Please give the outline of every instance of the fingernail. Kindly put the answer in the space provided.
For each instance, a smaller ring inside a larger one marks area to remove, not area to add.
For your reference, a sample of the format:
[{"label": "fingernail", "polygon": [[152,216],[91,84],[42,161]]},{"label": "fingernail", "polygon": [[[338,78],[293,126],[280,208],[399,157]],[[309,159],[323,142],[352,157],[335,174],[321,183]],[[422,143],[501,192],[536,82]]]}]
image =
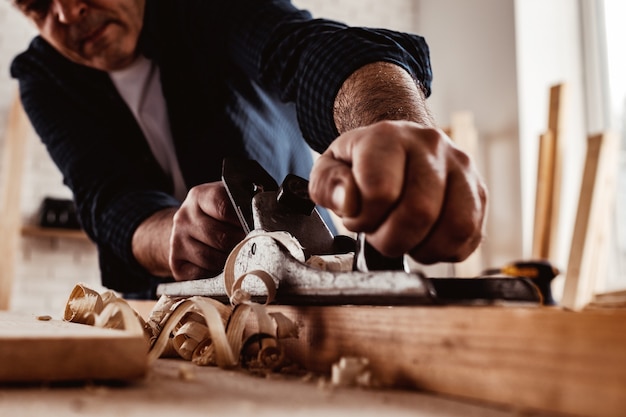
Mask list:
[{"label": "fingernail", "polygon": [[338,184],[334,189],[332,193],[332,198],[333,210],[340,212],[342,212],[345,204],[346,193],[346,189],[342,184]]}]

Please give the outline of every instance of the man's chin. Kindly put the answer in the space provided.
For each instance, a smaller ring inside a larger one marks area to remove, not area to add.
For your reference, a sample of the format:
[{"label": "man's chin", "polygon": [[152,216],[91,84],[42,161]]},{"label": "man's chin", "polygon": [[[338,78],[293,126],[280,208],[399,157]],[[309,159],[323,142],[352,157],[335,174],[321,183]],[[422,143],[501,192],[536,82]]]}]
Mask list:
[{"label": "man's chin", "polygon": [[76,63],[99,70],[109,72],[123,69],[133,63],[136,57],[134,53],[114,53],[106,53],[105,51],[101,51],[92,55],[82,54],[79,56],[67,57]]}]

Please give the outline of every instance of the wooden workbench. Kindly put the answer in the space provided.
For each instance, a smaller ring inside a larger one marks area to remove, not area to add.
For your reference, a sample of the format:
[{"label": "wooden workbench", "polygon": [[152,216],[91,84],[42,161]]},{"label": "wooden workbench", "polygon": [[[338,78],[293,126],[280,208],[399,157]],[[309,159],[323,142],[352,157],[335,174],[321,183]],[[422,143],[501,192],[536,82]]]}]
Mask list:
[{"label": "wooden workbench", "polygon": [[417,392],[401,391],[369,390],[357,388],[334,388],[316,378],[305,380],[301,378],[281,376],[263,379],[238,371],[230,371],[212,367],[197,367],[181,360],[161,359],[154,363],[145,379],[126,385],[62,385],[0,386],[0,416],[34,416],[58,417],[73,416],[157,417],[230,416],[251,415],[258,416],[356,416],[471,417],[507,417],[520,416],[516,412]]},{"label": "wooden workbench", "polygon": [[[372,415],[487,416],[550,415],[623,417],[626,412],[626,310],[619,308],[599,309],[577,312],[548,307],[479,306],[467,307],[402,306],[390,307],[356,306],[317,307],[269,306],[270,311],[280,312],[300,324],[300,338],[282,341],[290,357],[316,375],[329,375],[331,366],[344,356],[367,358],[378,390],[353,390],[322,388],[316,381],[306,382],[283,376],[263,380],[243,373],[196,366],[181,360],[159,360],[148,367],[147,376],[123,386],[84,386],[43,388],[38,385],[0,386],[0,415],[44,415],[50,417],[69,415],[68,410],[86,411],[84,415],[169,416],[178,405],[186,416],[215,411],[220,413],[289,415],[354,414],[372,409]],[[154,304],[150,303],[133,305],[144,317]]]},{"label": "wooden workbench", "polygon": [[385,307],[363,306],[329,306],[323,307],[271,306],[269,310],[282,313],[300,324],[300,338],[286,339],[283,344],[292,358],[309,370],[328,375],[332,365],[343,356],[367,357],[374,377],[383,387],[435,393],[530,413],[543,412],[582,417],[621,417],[626,415],[626,308],[596,308],[576,312],[557,307],[492,305],[488,306],[405,306]]}]

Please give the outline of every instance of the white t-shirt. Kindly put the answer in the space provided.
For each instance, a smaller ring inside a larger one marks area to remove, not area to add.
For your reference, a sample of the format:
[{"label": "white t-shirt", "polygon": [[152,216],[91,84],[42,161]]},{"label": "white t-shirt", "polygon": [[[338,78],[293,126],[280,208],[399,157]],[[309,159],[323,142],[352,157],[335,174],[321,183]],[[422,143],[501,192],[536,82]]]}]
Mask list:
[{"label": "white t-shirt", "polygon": [[110,77],[118,91],[129,107],[142,130],[156,159],[164,171],[172,178],[175,190],[174,196],[181,201],[186,197],[187,190],[176,155],[164,98],[162,93],[159,69],[157,65],[143,56],[139,56],[131,66],[121,70],[109,72]]}]

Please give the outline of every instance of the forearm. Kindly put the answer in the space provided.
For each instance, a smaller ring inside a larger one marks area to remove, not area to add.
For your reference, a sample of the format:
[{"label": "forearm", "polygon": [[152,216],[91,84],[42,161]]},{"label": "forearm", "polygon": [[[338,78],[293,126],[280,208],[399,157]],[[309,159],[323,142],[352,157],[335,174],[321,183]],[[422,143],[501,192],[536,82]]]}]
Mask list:
[{"label": "forearm", "polygon": [[341,133],[382,120],[407,120],[416,122],[429,127],[434,127],[434,121],[426,106],[424,93],[416,81],[402,67],[386,62],[377,62],[362,67],[351,75],[343,84],[337,95],[334,104],[334,118],[337,129]]},{"label": "forearm", "polygon": [[133,254],[140,265],[142,265],[147,271],[156,276],[173,276],[169,264],[169,256],[170,238],[173,222],[173,217],[177,209],[175,208],[168,208],[159,211],[154,214],[141,223],[134,233],[132,241],[132,248]]}]

